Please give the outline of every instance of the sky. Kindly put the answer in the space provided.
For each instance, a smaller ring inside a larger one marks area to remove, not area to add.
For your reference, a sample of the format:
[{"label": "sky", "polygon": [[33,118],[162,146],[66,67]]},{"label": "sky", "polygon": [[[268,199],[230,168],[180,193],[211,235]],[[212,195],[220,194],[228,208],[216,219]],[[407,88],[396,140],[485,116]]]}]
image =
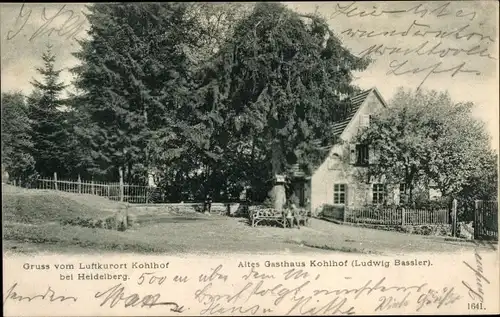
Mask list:
[{"label": "sky", "polygon": [[[492,146],[498,153],[499,143],[499,77],[498,72],[499,10],[497,1],[459,1],[455,2],[435,1],[425,2],[391,1],[384,2],[284,2],[288,6],[300,13],[318,13],[325,17],[336,35],[348,49],[358,56],[369,56],[374,60],[365,71],[356,74],[356,84],[365,90],[376,86],[386,100],[390,100],[398,88],[447,90],[456,102],[472,101],[475,105],[473,115],[483,121],[492,139]],[[32,88],[30,80],[37,78],[36,67],[42,66],[40,57],[49,43],[57,57],[56,67],[64,70],[61,74],[63,80],[69,83],[72,77],[67,70],[79,61],[70,54],[80,47],[74,38],[85,38],[88,24],[82,12],[85,4],[28,4],[0,4],[1,66],[1,92],[18,90],[28,94]]]}]

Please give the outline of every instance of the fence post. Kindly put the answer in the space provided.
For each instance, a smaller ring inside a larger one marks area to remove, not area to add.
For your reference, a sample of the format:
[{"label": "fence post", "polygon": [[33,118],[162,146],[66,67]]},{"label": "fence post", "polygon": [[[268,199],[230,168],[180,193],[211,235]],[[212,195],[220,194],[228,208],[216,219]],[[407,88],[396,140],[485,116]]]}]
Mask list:
[{"label": "fence post", "polygon": [[54,186],[55,190],[58,190],[57,179],[57,172],[54,172]]},{"label": "fence post", "polygon": [[95,195],[95,189],[93,177],[91,179],[91,194],[94,195]]},{"label": "fence post", "polygon": [[81,177],[79,173],[78,178],[78,193],[81,194]]},{"label": "fence post", "polygon": [[120,180],[119,178],[120,195],[120,202],[123,202],[124,196],[124,188],[123,175],[123,171],[121,167],[119,169],[119,174]]},{"label": "fence post", "polygon": [[474,239],[478,239],[479,237],[479,231],[480,233],[479,227],[480,225],[478,220],[479,206],[479,200],[475,200],[474,217]]},{"label": "fence post", "polygon": [[457,231],[457,201],[455,198],[452,203],[452,236],[455,237],[456,237]]},{"label": "fence post", "polygon": [[405,208],[403,208],[405,207],[401,208],[401,225],[404,226],[405,224]]}]

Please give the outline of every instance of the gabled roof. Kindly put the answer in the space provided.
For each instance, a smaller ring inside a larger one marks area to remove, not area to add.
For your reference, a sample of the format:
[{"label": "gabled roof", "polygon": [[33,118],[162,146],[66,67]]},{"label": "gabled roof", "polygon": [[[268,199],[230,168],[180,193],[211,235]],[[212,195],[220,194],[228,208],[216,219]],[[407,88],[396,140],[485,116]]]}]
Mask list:
[{"label": "gabled roof", "polygon": [[351,97],[351,103],[352,107],[350,112],[344,120],[333,125],[333,132],[335,136],[340,136],[345,130],[349,124],[351,122],[365,102],[368,96],[373,92],[380,101],[384,107],[387,107],[387,104],[380,93],[375,86],[373,88],[364,91]]}]

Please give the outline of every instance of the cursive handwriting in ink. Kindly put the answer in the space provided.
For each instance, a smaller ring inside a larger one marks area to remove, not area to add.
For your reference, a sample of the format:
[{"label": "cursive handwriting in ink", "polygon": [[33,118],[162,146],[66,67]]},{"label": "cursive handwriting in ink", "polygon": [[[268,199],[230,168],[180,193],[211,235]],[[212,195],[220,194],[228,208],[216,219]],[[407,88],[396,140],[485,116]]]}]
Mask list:
[{"label": "cursive handwriting in ink", "polygon": [[461,73],[474,73],[477,75],[481,75],[481,72],[478,70],[469,69],[465,69],[466,62],[462,62],[461,64],[445,69],[441,68],[443,62],[438,62],[432,65],[425,67],[416,67],[412,68],[410,67],[405,69],[405,65],[407,68],[409,60],[406,60],[401,62],[397,60],[392,60],[389,65],[390,70],[385,75],[392,75],[399,76],[407,74],[417,74],[424,73],[425,75],[423,79],[418,86],[417,89],[418,91],[420,88],[430,76],[434,74],[447,73],[451,73],[452,78]]},{"label": "cursive handwriting in ink", "polygon": [[400,309],[404,307],[407,307],[409,303],[408,298],[412,292],[408,292],[402,299],[399,299],[395,297],[391,296],[381,296],[379,299],[380,304],[376,307],[374,311],[381,311],[393,309]]},{"label": "cursive handwriting in ink", "polygon": [[[73,10],[65,10],[66,5],[63,5],[58,12],[51,17],[47,17],[47,13],[46,8],[43,8],[42,13],[42,18],[45,22],[38,30],[33,33],[29,40],[31,41],[38,36],[46,34],[50,36],[56,30],[56,34],[60,36],[64,36],[68,35],[67,39],[73,38],[82,30],[84,22],[80,20],[80,16],[75,14]],[[68,17],[64,23],[58,28],[50,27],[52,22],[57,18],[64,15],[68,15]]]},{"label": "cursive handwriting in ink", "polygon": [[383,44],[375,44],[360,52],[359,55],[363,57],[371,56],[372,54],[377,56],[396,55],[409,56],[407,55],[430,56],[438,56],[442,59],[451,56],[458,56],[462,54],[469,56],[478,56],[481,58],[485,58],[494,60],[498,59],[488,53],[489,49],[481,47],[481,45],[476,45],[467,49],[450,47],[442,47],[442,42],[438,42],[438,43],[429,48],[430,42],[428,41],[424,41],[412,48],[404,48],[397,46],[390,47]]},{"label": "cursive handwriting in ink", "polygon": [[228,276],[219,272],[223,271],[222,270],[223,266],[221,265],[214,269],[211,269],[211,271],[209,275],[204,274],[200,274],[199,278],[199,282],[211,282],[215,280],[223,280],[225,283],[227,280]]},{"label": "cursive handwriting in ink", "polygon": [[392,10],[382,10],[373,4],[372,10],[364,10],[357,7],[356,1],[345,4],[337,4],[333,12],[330,16],[330,18],[334,18],[337,16],[342,15],[350,18],[354,17],[358,18],[371,17],[378,17],[384,15],[389,15],[393,14],[406,13],[417,15],[423,18],[430,15],[433,15],[438,18],[446,16],[453,16],[459,18],[465,18],[470,21],[474,20],[477,14],[473,11],[465,12],[461,9],[453,12],[449,9],[451,3],[447,2],[433,9],[429,9],[425,7],[425,4],[420,4],[406,9]]},{"label": "cursive handwriting in ink", "polygon": [[458,300],[462,297],[459,295],[454,293],[454,287],[448,288],[446,287],[441,290],[430,289],[424,294],[420,295],[417,301],[417,307],[416,311],[419,312],[424,306],[435,305],[439,310],[442,306],[446,306],[452,304]]},{"label": "cursive handwriting in ink", "polygon": [[415,19],[408,27],[402,30],[398,29],[394,29],[390,31],[380,31],[348,28],[342,31],[340,34],[353,38],[368,38],[389,37],[389,38],[397,36],[402,37],[418,37],[422,38],[429,37],[439,39],[445,39],[449,38],[458,40],[465,39],[468,41],[473,40],[495,42],[495,39],[487,35],[473,31],[468,30],[471,26],[469,23],[452,30],[444,30],[440,28],[436,29],[432,29],[430,24],[418,23]]},{"label": "cursive handwriting in ink", "polygon": [[483,280],[489,284],[490,282],[484,275],[482,264],[482,259],[476,248],[475,252],[476,268],[473,268],[470,264],[465,261],[462,262],[471,270],[475,273],[476,283],[476,288],[474,288],[466,282],[462,280],[462,284],[467,288],[469,296],[473,300],[478,300],[483,303],[484,297],[483,286],[482,282]]},{"label": "cursive handwriting in ink", "polygon": [[284,273],[284,279],[287,280],[292,279],[292,278],[296,280],[297,279],[301,279],[299,278],[305,279],[309,277],[309,273],[300,269],[296,270],[295,267]]},{"label": "cursive handwriting in ink", "polygon": [[149,284],[155,284],[162,285],[165,281],[167,277],[165,276],[155,276],[156,272],[146,272],[142,273],[137,282],[138,285],[141,285],[148,279]]},{"label": "cursive handwriting in ink", "polygon": [[249,272],[241,277],[245,280],[248,280],[249,278],[258,279],[273,279],[275,278],[273,274],[269,275],[264,273],[260,273],[257,271],[252,267],[251,267]]},{"label": "cursive handwriting in ink", "polygon": [[[66,5],[62,5],[56,13],[51,16],[48,16],[48,10],[44,7],[41,11],[40,17],[43,23],[29,38],[29,42],[31,42],[37,38],[44,35],[50,36],[50,35],[55,34],[62,37],[66,37],[66,39],[73,39],[83,30],[85,22],[83,18],[72,10],[66,9]],[[10,40],[16,37],[25,27],[28,21],[30,21],[32,17],[33,9],[25,8],[25,4],[22,4],[17,18],[15,24],[23,22],[17,31],[9,30],[7,34],[7,40]],[[61,25],[54,25],[57,18],[66,18]]]},{"label": "cursive handwriting in ink", "polygon": [[304,315],[322,315],[326,314],[337,315],[354,315],[355,313],[353,305],[348,308],[344,308],[347,302],[347,298],[342,298],[338,296],[334,298],[324,305],[319,305],[313,301],[311,306],[307,307],[306,304],[309,304],[313,297],[310,296],[306,297],[303,296],[299,298],[294,297],[293,300],[297,302],[291,307],[285,315],[297,314]]},{"label": "cursive handwriting in ink", "polygon": [[110,308],[116,307],[115,306],[120,303],[123,302],[125,308],[130,307],[150,307],[163,305],[164,306],[173,306],[169,311],[182,313],[184,311],[184,307],[179,305],[174,302],[159,302],[161,296],[159,293],[153,294],[149,294],[142,297],[135,293],[125,296],[125,287],[120,283],[116,285],[103,292],[98,292],[95,294],[95,298],[105,298],[100,304],[101,308],[108,303]]},{"label": "cursive handwriting in ink", "polygon": [[[247,307],[237,303],[239,299],[244,299],[243,294],[252,287],[253,283],[248,283],[241,289],[234,294],[216,294],[210,293],[212,287],[212,283],[207,283],[203,289],[198,289],[195,293],[195,299],[207,307],[200,311],[200,315],[228,314],[233,315],[237,312],[243,314],[249,314],[254,315],[261,311],[265,313],[273,311],[266,308],[261,308],[258,304]],[[247,296],[246,303],[248,300],[249,296]]]},{"label": "cursive handwriting in ink", "polygon": [[14,282],[14,285],[7,290],[7,293],[3,301],[4,306],[8,300],[12,300],[20,302],[26,301],[30,302],[36,299],[45,300],[52,302],[58,301],[61,302],[72,300],[73,302],[77,302],[77,297],[69,296],[57,296],[54,290],[49,286],[47,290],[44,294],[40,294],[32,296],[24,296],[19,294],[15,291],[18,284]]},{"label": "cursive handwriting in ink", "polygon": [[432,10],[430,10],[424,7],[424,4],[419,4],[411,8],[406,10],[406,12],[415,14],[416,15],[420,15],[421,19],[428,15],[434,15],[439,18],[445,16],[455,15],[455,17],[462,18],[468,18],[471,22],[476,16],[476,12],[474,11],[469,12],[465,12],[461,9],[454,12],[449,11],[450,2],[447,2]]},{"label": "cursive handwriting in ink", "polygon": [[341,4],[337,4],[334,12],[330,16],[331,19],[339,15],[344,15],[349,18],[354,17],[377,17],[386,14],[404,13],[407,10],[379,10],[377,6],[372,6],[373,10],[369,11],[361,11],[356,5],[355,7],[356,2],[351,2],[353,3],[343,5]]},{"label": "cursive handwriting in ink", "polygon": [[32,9],[27,9],[26,13],[25,10],[25,5],[24,2],[21,6],[18,16],[17,16],[15,24],[17,24],[24,19],[24,21],[20,27],[16,32],[9,30],[7,34],[7,40],[10,40],[17,36],[23,29],[30,18],[32,13]]}]

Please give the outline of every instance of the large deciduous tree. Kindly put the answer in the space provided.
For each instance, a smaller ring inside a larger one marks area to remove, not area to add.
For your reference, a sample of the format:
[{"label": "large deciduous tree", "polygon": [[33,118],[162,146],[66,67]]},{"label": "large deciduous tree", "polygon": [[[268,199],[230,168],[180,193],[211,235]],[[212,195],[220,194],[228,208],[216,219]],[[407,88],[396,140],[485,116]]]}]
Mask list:
[{"label": "large deciduous tree", "polygon": [[474,118],[471,113],[473,107],[473,103],[457,103],[452,100],[447,92],[442,92],[421,90],[415,91],[400,89],[390,103],[389,107],[372,117],[369,127],[362,131],[358,137],[359,142],[364,142],[370,144],[376,149],[378,163],[370,167],[370,173],[380,176],[385,175],[389,181],[404,183],[408,185],[410,200],[412,196],[412,188],[420,181],[434,181],[444,196],[456,195],[472,178],[479,171],[486,156],[490,154],[489,143],[489,137],[482,122]]},{"label": "large deciduous tree", "polygon": [[[267,187],[266,181],[279,174],[285,174],[291,165],[298,164],[307,170],[324,158],[324,154],[319,149],[334,142],[331,125],[341,119],[349,109],[348,96],[357,89],[352,85],[352,72],[365,69],[369,62],[351,54],[334,34],[325,20],[315,15],[301,15],[277,3],[258,3],[249,15],[242,18],[215,58],[207,66],[201,92],[205,97],[204,107],[214,132],[207,147],[212,150],[214,158],[227,157],[219,161],[217,172],[228,174],[236,173],[244,179],[254,180],[254,187]],[[276,208],[281,209],[285,191],[283,185],[275,185],[271,192]]]}]

